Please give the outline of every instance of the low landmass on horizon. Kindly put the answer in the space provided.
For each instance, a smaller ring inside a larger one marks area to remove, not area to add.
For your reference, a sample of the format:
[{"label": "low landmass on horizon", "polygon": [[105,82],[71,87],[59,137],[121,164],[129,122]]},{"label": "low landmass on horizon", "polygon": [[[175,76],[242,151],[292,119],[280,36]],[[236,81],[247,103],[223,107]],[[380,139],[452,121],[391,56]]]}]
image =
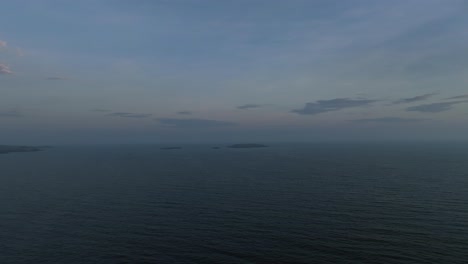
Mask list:
[{"label": "low landmass on horizon", "polygon": [[4,154],[14,152],[31,152],[42,151],[43,149],[43,147],[25,146],[18,146],[4,145],[0,145],[0,154]]}]

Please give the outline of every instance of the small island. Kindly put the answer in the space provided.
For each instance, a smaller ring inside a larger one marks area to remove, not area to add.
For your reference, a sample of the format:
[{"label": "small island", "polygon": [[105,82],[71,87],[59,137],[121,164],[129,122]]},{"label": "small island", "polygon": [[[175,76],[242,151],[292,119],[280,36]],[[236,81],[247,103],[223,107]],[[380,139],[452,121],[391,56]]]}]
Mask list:
[{"label": "small island", "polygon": [[261,148],[268,147],[268,146],[261,144],[234,144],[227,147],[232,148]]},{"label": "small island", "polygon": [[24,146],[18,146],[4,145],[0,145],[0,154],[3,154],[15,152],[34,152],[43,150],[43,148],[42,147]]}]

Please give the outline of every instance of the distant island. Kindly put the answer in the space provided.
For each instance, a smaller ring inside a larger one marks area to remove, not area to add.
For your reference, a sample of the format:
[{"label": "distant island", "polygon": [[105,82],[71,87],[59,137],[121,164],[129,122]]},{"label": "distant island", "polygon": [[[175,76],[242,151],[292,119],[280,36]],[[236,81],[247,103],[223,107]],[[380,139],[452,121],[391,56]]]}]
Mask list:
[{"label": "distant island", "polygon": [[165,150],[172,150],[181,149],[181,147],[163,147],[160,149]]},{"label": "distant island", "polygon": [[16,146],[4,145],[0,145],[0,154],[3,154],[15,152],[34,152],[43,150],[43,148],[42,147],[24,146]]},{"label": "distant island", "polygon": [[232,148],[259,148],[268,147],[268,146],[261,144],[234,144],[227,147]]}]

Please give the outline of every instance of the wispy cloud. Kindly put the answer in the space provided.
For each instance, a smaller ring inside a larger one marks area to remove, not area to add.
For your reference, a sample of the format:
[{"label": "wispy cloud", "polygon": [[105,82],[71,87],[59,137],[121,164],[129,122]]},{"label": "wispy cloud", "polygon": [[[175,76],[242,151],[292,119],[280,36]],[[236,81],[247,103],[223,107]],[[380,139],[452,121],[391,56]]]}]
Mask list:
[{"label": "wispy cloud", "polygon": [[407,98],[403,98],[393,102],[393,104],[403,104],[415,102],[427,100],[437,94],[435,93],[428,93],[430,94],[426,94],[418,96]]},{"label": "wispy cloud", "polygon": [[14,73],[10,70],[9,66],[8,66],[4,64],[0,64],[0,74],[10,74]]},{"label": "wispy cloud", "polygon": [[453,102],[445,102],[439,103],[425,104],[406,108],[406,111],[414,111],[428,113],[436,113],[451,110],[454,105],[462,103],[467,103],[468,101],[457,101]]},{"label": "wispy cloud", "polygon": [[243,110],[255,108],[259,108],[263,106],[262,105],[256,104],[244,104],[246,105],[237,106],[237,109],[241,109]]},{"label": "wispy cloud", "polygon": [[177,114],[182,115],[190,115],[193,113],[190,111],[180,111],[178,112],[177,113]]},{"label": "wispy cloud", "polygon": [[231,126],[236,125],[236,123],[225,121],[214,120],[206,119],[187,119],[165,118],[160,118],[156,120],[158,121],[158,122],[164,125],[181,128],[201,128],[218,127]]},{"label": "wispy cloud", "polygon": [[338,98],[334,99],[328,100],[319,100],[315,102],[306,103],[302,109],[296,109],[291,111],[301,115],[315,115],[327,112],[336,111],[344,109],[357,107],[366,106],[372,104],[378,100],[362,99]]},{"label": "wispy cloud", "polygon": [[151,116],[152,114],[133,113],[126,112],[116,112],[108,114],[110,116],[120,117],[129,118],[146,118]]},{"label": "wispy cloud", "polygon": [[391,117],[382,117],[380,118],[372,118],[360,119],[352,120],[353,122],[362,123],[408,123],[419,122],[427,120],[428,119],[418,118],[411,118]]},{"label": "wispy cloud", "polygon": [[5,41],[0,40],[0,48],[3,48],[7,47],[7,42]]},{"label": "wispy cloud", "polygon": [[9,117],[13,118],[22,117],[23,115],[17,110],[9,110],[5,111],[0,111],[0,117]]},{"label": "wispy cloud", "polygon": [[464,94],[466,95],[460,95],[447,98],[446,99],[446,100],[457,99],[464,99],[468,98],[468,94]]}]

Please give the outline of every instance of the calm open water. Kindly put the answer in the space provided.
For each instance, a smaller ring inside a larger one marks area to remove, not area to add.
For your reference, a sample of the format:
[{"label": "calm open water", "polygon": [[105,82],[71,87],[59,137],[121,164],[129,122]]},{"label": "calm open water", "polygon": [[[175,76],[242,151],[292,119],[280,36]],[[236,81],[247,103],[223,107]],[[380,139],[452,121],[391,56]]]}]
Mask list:
[{"label": "calm open water", "polygon": [[255,149],[215,149],[201,145],[184,146],[182,150],[162,150],[157,146],[56,147],[42,152],[0,154],[0,264],[41,263],[299,263],[468,263],[468,145],[458,144],[299,144],[294,145],[273,145],[269,148]]}]

